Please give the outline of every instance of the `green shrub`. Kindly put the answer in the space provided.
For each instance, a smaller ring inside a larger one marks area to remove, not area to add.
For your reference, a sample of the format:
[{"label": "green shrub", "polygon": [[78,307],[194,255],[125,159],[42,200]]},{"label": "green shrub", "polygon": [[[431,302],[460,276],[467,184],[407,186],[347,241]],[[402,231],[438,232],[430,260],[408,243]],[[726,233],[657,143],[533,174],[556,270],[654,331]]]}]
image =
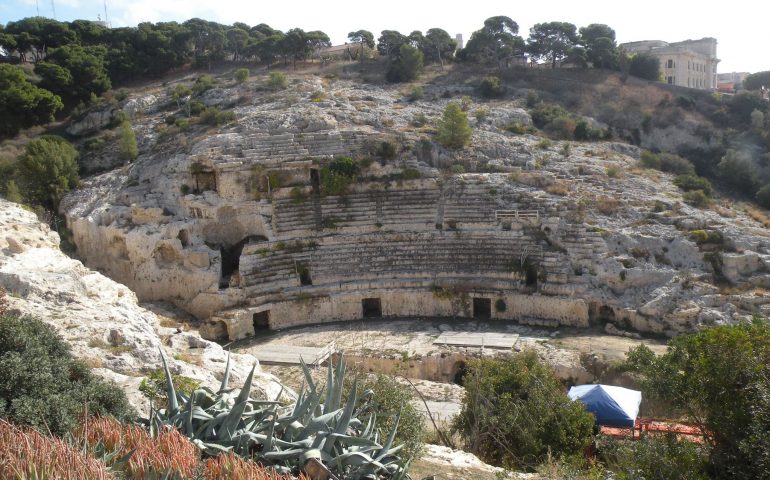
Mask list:
[{"label": "green shrub", "polygon": [[678,439],[675,434],[671,433],[662,436],[646,435],[637,440],[601,439],[601,451],[600,458],[606,468],[615,474],[618,480],[651,479],[706,480],[710,478],[706,473],[707,461],[707,450],[704,446],[685,440]]},{"label": "green shrub", "polygon": [[462,148],[470,141],[472,134],[472,130],[468,123],[467,117],[458,104],[453,102],[448,104],[438,125],[437,132],[437,141],[446,147],[456,149]]},{"label": "green shrub", "polygon": [[204,103],[197,100],[189,101],[188,108],[190,116],[197,116],[201,114],[206,108]]},{"label": "green shrub", "polygon": [[[143,396],[149,399],[156,408],[163,406],[167,401],[167,387],[164,369],[156,369],[150,373],[147,377],[143,378],[140,384],[139,389]],[[180,392],[188,396],[194,391],[200,387],[200,382],[192,378],[177,374],[172,374],[172,382],[177,392]]]},{"label": "green shrub", "polygon": [[619,167],[615,165],[611,165],[607,167],[606,167],[605,171],[606,175],[610,178],[618,178],[620,175],[621,171]]},{"label": "green shrub", "polygon": [[499,97],[504,93],[504,88],[499,77],[493,76],[486,76],[481,82],[479,86],[479,91],[483,98],[494,98]]},{"label": "green shrub", "polygon": [[236,82],[241,83],[245,82],[249,77],[249,70],[246,68],[241,68],[234,71],[234,78]]},{"label": "green shrub", "polygon": [[52,211],[56,211],[62,197],[70,190],[77,187],[79,183],[78,166],[78,153],[72,145],[61,137],[45,136],[33,140],[28,143],[16,166],[18,175],[19,185],[25,199]]},{"label": "green shrub", "polygon": [[175,126],[181,130],[186,130],[189,126],[189,119],[185,118],[177,118],[175,122],[174,123]]},{"label": "green shrub", "polygon": [[581,119],[576,123],[574,131],[574,139],[582,141],[594,141],[599,140],[603,138],[607,135],[606,132],[601,129],[597,129],[590,126],[587,121]]},{"label": "green shrub", "polygon": [[135,414],[121,389],[94,376],[85,364],[73,358],[66,342],[59,337],[54,328],[37,319],[7,313],[0,316],[0,416],[19,425],[29,425],[61,436],[74,428],[81,413],[85,410],[92,415],[111,415],[124,420],[133,418]]},{"label": "green shrub", "polygon": [[700,177],[695,174],[687,174],[676,176],[673,182],[678,187],[686,192],[697,190],[701,190],[706,196],[711,197],[713,190],[711,183],[706,178]]},{"label": "green shrub", "polygon": [[660,170],[667,172],[679,174],[694,174],[694,167],[690,161],[677,155],[666,153],[662,153],[658,155],[660,160]]},{"label": "green shrub", "polygon": [[527,133],[532,134],[537,131],[532,126],[523,124],[518,122],[511,122],[504,127],[505,130],[515,134],[525,134]]},{"label": "green shrub", "polygon": [[693,191],[688,191],[683,194],[683,198],[685,202],[696,207],[701,208],[708,206],[710,203],[710,198],[701,190],[691,190]]},{"label": "green shrub", "polygon": [[722,158],[718,165],[718,170],[721,177],[720,178],[733,187],[745,193],[754,194],[757,189],[756,181],[759,176],[758,172],[753,163],[752,158],[750,153],[730,149]]},{"label": "green shrub", "polygon": [[[374,402],[367,406],[367,410],[358,414],[364,415],[370,412],[377,412],[377,427],[381,438],[386,438],[395,425],[395,417],[400,414],[397,433],[395,437],[396,442],[404,445],[402,456],[406,458],[413,458],[418,457],[423,447],[425,436],[424,416],[414,407],[415,394],[413,389],[408,385],[401,383],[389,375],[377,374],[358,385],[359,395],[370,389],[373,395]],[[351,387],[348,381],[346,397]]]},{"label": "green shrub", "polygon": [[136,159],[138,155],[138,149],[136,137],[129,121],[125,120],[120,123],[120,135],[119,140],[120,154],[126,164]]},{"label": "green shrub", "polygon": [[420,171],[414,168],[407,168],[399,172],[398,179],[403,180],[412,180],[421,178],[421,175]]},{"label": "green shrub", "polygon": [[460,164],[455,164],[450,167],[450,169],[451,173],[456,174],[461,174],[466,172],[464,165]]},{"label": "green shrub", "polygon": [[397,154],[397,146],[393,142],[389,141],[382,141],[376,145],[375,154],[376,156],[387,160],[391,160],[395,158]]},{"label": "green shrub", "polygon": [[594,419],[579,402],[571,402],[552,369],[540,362],[535,351],[527,351],[505,359],[483,359],[470,362],[463,383],[466,390],[460,414],[456,417],[454,428],[465,440],[465,449],[477,455],[485,462],[510,468],[522,468],[533,469],[552,455],[557,458],[567,455],[579,454],[591,443]]},{"label": "green shrub", "polygon": [[321,189],[324,194],[333,195],[340,195],[346,192],[349,185],[354,182],[359,172],[360,167],[357,161],[350,157],[345,156],[341,156],[336,158],[331,162],[322,168],[320,173],[321,181]]},{"label": "green shrub", "polygon": [[392,63],[386,74],[386,79],[390,82],[406,82],[417,79],[422,71],[424,58],[423,53],[417,48],[406,43],[400,46],[397,58]]},{"label": "green shrub", "polygon": [[535,126],[542,129],[559,117],[568,117],[571,115],[565,109],[558,105],[552,104],[541,104],[531,111],[532,120]]},{"label": "green shrub", "polygon": [[414,87],[413,88],[409,96],[409,100],[412,102],[422,99],[424,95],[424,90],[422,86],[418,85]]},{"label": "green shrub", "polygon": [[645,168],[660,170],[661,168],[661,161],[659,156],[653,152],[646,150],[642,150],[640,157],[640,164]]},{"label": "green shrub", "polygon": [[267,81],[267,85],[268,89],[276,91],[279,90],[285,90],[288,86],[288,79],[286,75],[280,72],[270,72],[269,77]]},{"label": "green shrub", "polygon": [[322,90],[318,90],[313,92],[312,92],[310,96],[310,100],[313,102],[319,102],[325,99],[325,94]]},{"label": "green shrub", "polygon": [[565,116],[554,118],[545,128],[545,131],[557,138],[564,139],[570,139],[574,138],[574,134],[576,127],[576,122],[572,118]]},{"label": "green shrub", "polygon": [[215,83],[214,79],[209,75],[205,74],[198,77],[194,83],[192,87],[192,91],[195,95],[199,95],[213,88]]},{"label": "green shrub", "polygon": [[180,187],[180,193],[183,195],[188,195],[191,191],[191,190],[190,186],[186,184],[182,184]]},{"label": "green shrub", "polygon": [[235,120],[235,114],[231,111],[222,111],[215,107],[208,107],[200,114],[200,122],[208,125],[217,126],[226,124]]},{"label": "green shrub", "polygon": [[770,184],[767,184],[758,190],[755,197],[758,203],[765,208],[770,208]]},{"label": "green shrub", "polygon": [[770,389],[770,327],[766,319],[754,317],[753,321],[730,325],[721,325],[701,330],[696,333],[679,335],[670,340],[665,354],[657,355],[644,345],[633,348],[628,353],[624,368],[632,372],[647,398],[668,402],[672,407],[671,415],[681,415],[697,424],[702,432],[709,432],[709,440],[704,443],[709,460],[710,478],[766,478],[770,465],[770,400],[767,393]]},{"label": "green shrub", "polygon": [[174,115],[167,115],[164,120],[166,125],[174,125],[177,119],[178,118]]}]

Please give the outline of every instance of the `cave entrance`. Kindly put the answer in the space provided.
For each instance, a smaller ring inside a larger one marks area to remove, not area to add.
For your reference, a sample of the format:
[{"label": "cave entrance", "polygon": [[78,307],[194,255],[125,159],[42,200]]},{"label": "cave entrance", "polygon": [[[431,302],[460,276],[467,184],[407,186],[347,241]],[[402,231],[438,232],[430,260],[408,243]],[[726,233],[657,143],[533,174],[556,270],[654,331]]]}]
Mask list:
[{"label": "cave entrance", "polygon": [[473,318],[482,319],[491,319],[491,298],[473,298]]},{"label": "cave entrance", "polygon": [[179,239],[181,244],[183,248],[187,247],[190,243],[189,234],[187,230],[185,229],[181,229],[178,233],[177,238]]},{"label": "cave entrance", "polygon": [[457,385],[464,386],[464,380],[467,373],[467,367],[465,361],[460,361],[455,364],[453,368],[454,374],[452,382]]},{"label": "cave entrance", "polygon": [[364,318],[378,318],[382,316],[381,298],[363,298],[362,301],[362,313]]},{"label": "cave entrance", "polygon": [[221,261],[221,267],[220,288],[228,288],[233,283],[237,283],[233,277],[238,275],[239,269],[239,263],[242,252],[245,245],[252,241],[266,241],[267,239],[261,236],[249,236],[229,247],[223,246],[220,247]]},{"label": "cave entrance", "polygon": [[312,186],[312,190],[314,194],[320,194],[320,176],[319,169],[315,168],[310,168],[310,181]]},{"label": "cave entrance", "polygon": [[253,328],[255,333],[266,330],[270,330],[270,309],[265,311],[259,312],[254,313],[252,317],[253,321]]}]

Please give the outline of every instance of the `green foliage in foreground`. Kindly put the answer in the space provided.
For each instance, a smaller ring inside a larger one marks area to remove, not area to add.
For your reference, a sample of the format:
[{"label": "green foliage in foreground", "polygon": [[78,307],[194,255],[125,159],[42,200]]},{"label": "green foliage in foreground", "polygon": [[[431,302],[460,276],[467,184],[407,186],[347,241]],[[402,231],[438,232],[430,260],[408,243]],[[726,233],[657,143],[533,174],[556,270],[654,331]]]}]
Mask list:
[{"label": "green foliage in foreground", "polygon": [[92,374],[89,367],[73,358],[67,344],[60,338],[52,327],[35,318],[18,316],[7,313],[0,316],[0,417],[19,425],[29,425],[60,436],[75,428],[80,413],[111,415],[121,420],[133,418],[135,414],[121,389],[100,379]]},{"label": "green foliage in foreground", "polygon": [[594,417],[586,411],[580,403],[570,401],[565,390],[550,368],[540,362],[535,352],[528,351],[503,360],[493,359],[484,359],[471,362],[464,380],[466,391],[461,412],[455,420],[455,429],[464,437],[466,450],[476,454],[487,463],[518,469],[533,469],[551,456],[558,457],[579,454],[591,443],[594,423]]},{"label": "green foliage in foreground", "polygon": [[29,201],[43,206],[52,211],[56,211],[61,198],[69,191],[77,186],[79,182],[77,158],[79,154],[72,145],[62,138],[53,136],[47,136],[33,140],[27,144],[24,154],[20,157],[17,167],[17,172],[21,189],[25,198]]},{"label": "green foliage in foreground", "polygon": [[408,462],[404,462],[398,454],[403,446],[394,446],[400,415],[395,416],[392,429],[386,436],[380,437],[376,423],[379,413],[374,403],[374,393],[368,389],[359,396],[356,379],[351,387],[351,393],[343,403],[343,387],[345,375],[345,362],[342,358],[336,367],[329,365],[325,390],[316,385],[307,366],[302,365],[307,388],[303,387],[295,403],[283,407],[279,401],[257,401],[249,398],[255,365],[245,382],[244,387],[237,393],[229,387],[229,360],[219,390],[215,392],[205,387],[196,389],[188,396],[176,391],[164,357],[168,404],[166,409],[155,411],[149,420],[151,433],[158,432],[165,424],[176,428],[206,453],[213,455],[226,451],[254,459],[283,473],[301,468],[312,459],[319,461],[335,475],[342,478],[392,479],[396,480],[407,479]]},{"label": "green foliage in foreground", "polygon": [[642,389],[648,397],[666,400],[682,414],[698,424],[708,437],[710,471],[715,478],[767,478],[770,471],[770,358],[770,324],[765,320],[756,319],[752,322],[731,326],[718,326],[693,334],[679,336],[671,340],[666,353],[657,358],[648,347],[642,345],[629,351],[625,367],[638,374]]},{"label": "green foliage in foreground", "polygon": [[[359,395],[363,395],[367,390],[372,392],[372,400],[369,405],[369,411],[364,413],[376,413],[378,420],[377,430],[380,438],[385,438],[394,427],[398,418],[398,427],[395,442],[403,445],[402,457],[413,458],[418,457],[424,445],[425,429],[423,416],[412,403],[415,397],[411,386],[401,383],[389,375],[379,374],[359,384]],[[350,391],[350,385],[347,385],[347,395]]]}]

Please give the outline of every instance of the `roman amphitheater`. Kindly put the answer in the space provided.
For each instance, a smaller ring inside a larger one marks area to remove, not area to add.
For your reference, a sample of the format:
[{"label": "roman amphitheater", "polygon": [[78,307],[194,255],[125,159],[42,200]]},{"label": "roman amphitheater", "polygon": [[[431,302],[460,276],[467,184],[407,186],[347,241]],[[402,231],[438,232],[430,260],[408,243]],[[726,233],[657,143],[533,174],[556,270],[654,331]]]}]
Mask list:
[{"label": "roman amphitheater", "polygon": [[[532,121],[523,104],[527,91],[515,92],[509,100],[471,104],[473,136],[470,147],[459,151],[447,150],[431,140],[431,128],[424,123],[438,118],[446,105],[476,92],[471,86],[427,83],[424,95],[432,101],[412,101],[395,87],[382,87],[313,75],[299,75],[285,92],[248,93],[239,85],[225,85],[205,93],[204,104],[233,108],[237,121],[224,128],[178,136],[163,135],[163,108],[170,100],[163,91],[148,92],[126,107],[137,129],[142,154],[136,162],[93,177],[62,203],[82,262],[129,286],[144,301],[166,300],[200,319],[203,337],[229,342],[264,331],[321,323],[380,318],[470,318],[541,327],[596,327],[617,333],[637,332],[665,336],[767,310],[770,299],[749,289],[769,285],[766,232],[743,213],[699,209],[686,205],[666,174],[636,168],[640,149],[620,142],[554,143],[529,133],[511,133],[511,124],[526,127]],[[329,194],[322,186],[323,168],[340,155],[359,159],[360,175],[342,194]],[[713,283],[714,274],[746,289],[726,291]],[[705,229],[720,242],[698,242],[688,232]]]}]

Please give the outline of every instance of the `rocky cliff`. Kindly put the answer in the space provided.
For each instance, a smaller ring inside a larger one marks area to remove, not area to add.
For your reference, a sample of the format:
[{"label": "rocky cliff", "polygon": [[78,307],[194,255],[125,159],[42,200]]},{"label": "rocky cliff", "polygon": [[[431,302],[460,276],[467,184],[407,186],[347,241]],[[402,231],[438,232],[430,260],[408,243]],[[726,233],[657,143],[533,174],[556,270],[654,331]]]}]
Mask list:
[{"label": "rocky cliff", "polygon": [[[311,75],[296,75],[285,92],[259,90],[260,78],[239,86],[225,79],[198,100],[232,110],[235,121],[216,129],[197,124],[186,129],[166,126],[165,115],[183,115],[165,92],[136,92],[130,101],[142,108],[132,112],[141,150],[136,162],[86,180],[84,188],[70,194],[62,205],[83,262],[130,287],[141,299],[170,301],[204,321],[204,335],[236,339],[261,329],[372,316],[484,316],[539,325],[602,326],[613,332],[632,330],[670,335],[707,325],[730,322],[770,309],[763,288],[770,285],[768,231],[734,204],[719,202],[705,209],[688,205],[668,174],[638,168],[638,148],[614,142],[557,142],[524,132],[530,123],[524,91],[504,100],[482,101],[467,84],[435,80],[425,85],[423,98],[415,101],[398,88]],[[458,151],[444,149],[432,140],[433,127],[446,105],[464,98],[474,131],[470,146]],[[358,158],[362,168],[359,180],[340,195],[324,192],[320,183],[323,167],[339,154]]]},{"label": "rocky cliff", "polygon": [[[9,308],[41,319],[52,325],[72,347],[75,356],[84,360],[100,374],[123,386],[133,404],[146,414],[145,400],[138,392],[138,386],[144,375],[160,367],[160,348],[164,351],[173,371],[215,387],[221,380],[228,354],[219,344],[202,339],[198,333],[166,317],[161,317],[139,305],[136,296],[129,288],[85,267],[82,263],[67,256],[59,250],[59,236],[38,221],[35,215],[16,204],[0,200],[0,286],[8,292]],[[258,374],[254,387],[272,399],[280,393],[280,387],[271,375]],[[237,377],[235,384],[244,379],[255,360],[251,355],[233,355],[233,372]]]}]

